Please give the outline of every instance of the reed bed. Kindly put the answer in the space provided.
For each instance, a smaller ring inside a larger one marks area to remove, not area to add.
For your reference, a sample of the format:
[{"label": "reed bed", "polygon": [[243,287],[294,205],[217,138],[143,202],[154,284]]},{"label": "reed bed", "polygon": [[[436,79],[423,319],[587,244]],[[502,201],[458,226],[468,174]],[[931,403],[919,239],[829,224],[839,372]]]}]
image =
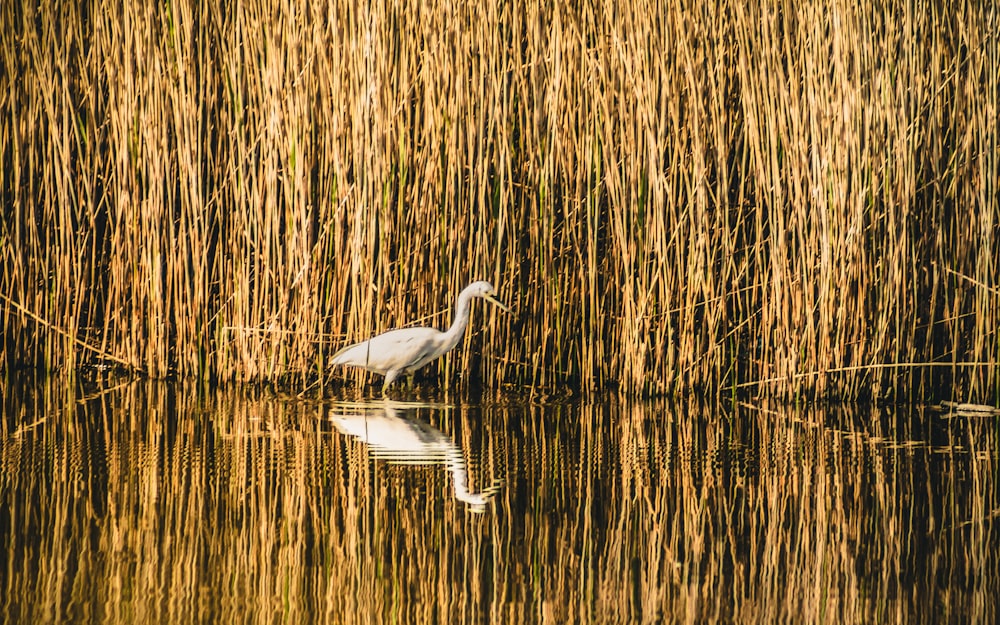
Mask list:
[{"label": "reed bed", "polygon": [[460,503],[444,468],[391,465],[325,422],[329,404],[254,396],[241,387],[210,391],[197,385],[143,381],[106,387],[3,383],[4,420],[0,424],[0,540],[9,565],[0,568],[0,613],[6,622],[386,622],[759,622],[909,623],[934,615],[953,622],[995,623],[998,586],[996,514],[999,509],[996,426],[986,420],[935,421],[935,415],[885,417],[857,406],[805,412],[782,403],[724,408],[699,402],[523,404],[508,402],[419,411],[416,418],[453,438],[470,467],[470,483],[479,488],[499,477],[505,485],[480,515]]},{"label": "reed bed", "polygon": [[0,367],[122,366],[155,377],[174,375],[220,380],[327,380],[327,358],[339,345],[418,320],[444,327],[453,297],[472,279],[491,279],[517,313],[475,323],[465,346],[429,370],[446,384],[516,385],[657,394],[691,390],[848,398],[923,395],[943,383],[967,399],[996,397],[1000,351],[1000,206],[998,199],[1000,19],[994,5],[967,0],[921,9],[902,3],[806,2],[596,3],[387,2],[358,12],[351,2],[267,2],[66,3],[51,1],[0,6],[0,151],[4,165],[0,174]]}]

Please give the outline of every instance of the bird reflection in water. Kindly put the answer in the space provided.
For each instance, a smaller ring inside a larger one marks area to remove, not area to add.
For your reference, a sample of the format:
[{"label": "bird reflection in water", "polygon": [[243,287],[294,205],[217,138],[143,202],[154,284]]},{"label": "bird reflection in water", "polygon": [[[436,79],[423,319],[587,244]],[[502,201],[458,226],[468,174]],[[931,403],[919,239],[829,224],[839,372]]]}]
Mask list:
[{"label": "bird reflection in water", "polygon": [[461,449],[450,436],[415,417],[417,408],[436,408],[428,403],[387,401],[375,403],[349,403],[337,404],[329,411],[329,421],[341,432],[364,442],[368,447],[373,458],[396,464],[419,465],[443,465],[452,477],[456,499],[468,504],[470,511],[481,513],[503,485],[499,480],[480,492],[473,492],[469,490],[467,464]]}]

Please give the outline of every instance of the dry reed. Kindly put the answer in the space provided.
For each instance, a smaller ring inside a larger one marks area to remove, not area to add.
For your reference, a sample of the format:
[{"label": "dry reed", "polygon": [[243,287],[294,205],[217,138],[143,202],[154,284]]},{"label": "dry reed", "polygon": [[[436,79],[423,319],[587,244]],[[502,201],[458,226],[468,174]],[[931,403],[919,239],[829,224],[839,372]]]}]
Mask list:
[{"label": "dry reed", "polygon": [[946,383],[970,401],[997,392],[1000,349],[1000,206],[998,202],[999,18],[993,5],[965,0],[919,11],[907,5],[816,0],[754,4],[717,0],[694,5],[605,2],[582,4],[392,2],[358,12],[351,3],[249,1],[225,9],[214,3],[67,3],[48,1],[0,6],[0,151],[4,165],[0,174],[0,367],[116,364],[157,377],[173,374],[218,379],[326,379],[326,357],[341,344],[421,318],[442,326],[454,295],[473,278],[491,279],[518,314],[494,316],[437,369],[443,384],[471,377],[489,386],[616,388],[628,393],[747,389],[787,397],[805,393],[849,398],[928,394],[928,385]]}]

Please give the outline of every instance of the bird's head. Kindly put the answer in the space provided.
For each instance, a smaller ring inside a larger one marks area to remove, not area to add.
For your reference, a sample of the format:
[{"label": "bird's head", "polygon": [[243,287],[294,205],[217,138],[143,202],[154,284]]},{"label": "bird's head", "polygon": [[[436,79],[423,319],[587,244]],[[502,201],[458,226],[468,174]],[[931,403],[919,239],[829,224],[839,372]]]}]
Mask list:
[{"label": "bird's head", "polygon": [[499,301],[496,297],[497,293],[492,284],[486,281],[476,281],[471,284],[465,289],[471,296],[483,298],[506,312],[510,313],[510,309]]}]

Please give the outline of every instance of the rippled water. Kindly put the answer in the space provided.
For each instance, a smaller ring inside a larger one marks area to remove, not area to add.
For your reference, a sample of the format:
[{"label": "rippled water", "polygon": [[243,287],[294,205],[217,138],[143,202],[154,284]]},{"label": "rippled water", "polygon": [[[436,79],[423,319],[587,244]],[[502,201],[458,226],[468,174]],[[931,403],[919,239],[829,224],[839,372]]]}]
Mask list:
[{"label": "rippled water", "polygon": [[748,402],[731,406],[702,402],[553,401],[506,395],[469,403],[442,396],[419,402],[301,398],[264,391],[213,390],[191,385],[144,382],[99,385],[50,380],[3,384],[2,457],[0,464],[1,621],[17,622],[328,622],[335,623],[514,622],[996,622],[998,587],[998,418],[948,418],[921,408],[887,411],[870,408],[805,409]]}]

